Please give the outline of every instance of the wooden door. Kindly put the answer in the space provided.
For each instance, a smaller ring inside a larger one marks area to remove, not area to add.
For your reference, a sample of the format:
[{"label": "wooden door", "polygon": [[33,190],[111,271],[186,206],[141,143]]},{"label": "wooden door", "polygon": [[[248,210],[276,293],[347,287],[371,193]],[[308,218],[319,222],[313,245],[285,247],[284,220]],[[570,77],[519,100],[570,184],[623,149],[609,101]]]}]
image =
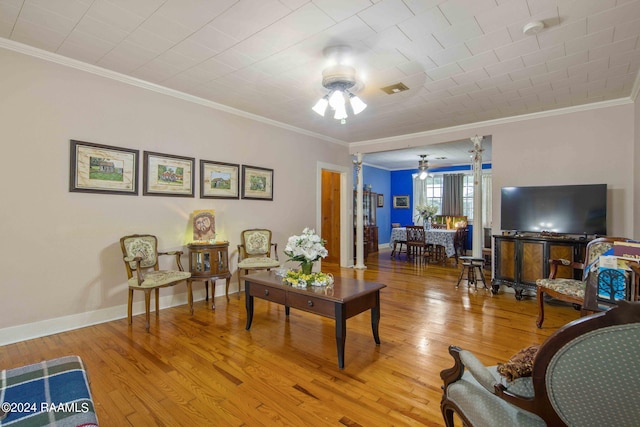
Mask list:
[{"label": "wooden door", "polygon": [[326,247],[328,251],[328,256],[322,261],[336,264],[340,264],[340,174],[332,171],[322,170],[322,187],[321,208],[322,220],[321,224],[322,230],[321,236],[326,242]]}]

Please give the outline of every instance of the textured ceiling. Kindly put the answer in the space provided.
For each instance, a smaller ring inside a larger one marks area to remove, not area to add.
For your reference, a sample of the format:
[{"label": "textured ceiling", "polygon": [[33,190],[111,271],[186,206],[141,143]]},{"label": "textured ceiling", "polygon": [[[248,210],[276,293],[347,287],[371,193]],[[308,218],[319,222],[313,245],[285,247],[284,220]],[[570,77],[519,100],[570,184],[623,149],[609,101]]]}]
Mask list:
[{"label": "textured ceiling", "polygon": [[[0,37],[107,69],[347,143],[386,138],[490,120],[636,96],[640,63],[640,0],[250,0],[0,0]],[[360,79],[358,95],[368,104],[368,108],[342,125],[329,114],[324,119],[310,109],[325,92],[321,85],[322,71],[328,64],[322,51],[337,44],[351,47],[350,60]],[[523,35],[522,26],[533,20],[543,21],[546,28],[534,35]],[[379,88],[401,82],[410,90],[389,96]]]}]

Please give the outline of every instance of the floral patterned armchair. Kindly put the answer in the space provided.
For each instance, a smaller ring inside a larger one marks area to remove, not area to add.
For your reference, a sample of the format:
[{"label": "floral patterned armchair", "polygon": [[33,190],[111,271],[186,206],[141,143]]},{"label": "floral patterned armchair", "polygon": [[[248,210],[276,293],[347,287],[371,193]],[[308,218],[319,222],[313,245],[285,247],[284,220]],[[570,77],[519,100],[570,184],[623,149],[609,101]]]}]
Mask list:
[{"label": "floral patterned armchair", "polygon": [[[188,295],[191,314],[193,314],[193,301],[191,277],[191,273],[184,271],[180,261],[181,251],[159,252],[157,246],[157,237],[148,234],[140,235],[126,235],[119,240],[127,273],[129,290],[128,303],[128,322],[132,325],[132,312],[133,294],[137,289],[145,292],[145,309],[146,331],[149,332],[150,324],[150,299],[151,291],[155,289],[156,317],[159,312],[159,288],[172,286],[185,281],[188,288]],[[162,254],[175,257],[177,270],[159,270],[159,258]]]},{"label": "floral patterned armchair", "polygon": [[[241,243],[238,247],[238,290],[240,293],[242,269],[245,275],[249,273],[249,270],[269,270],[280,266],[277,251],[277,243],[271,243],[272,234],[271,230],[265,229],[249,229],[241,232]],[[272,259],[272,247],[274,257]]]},{"label": "floral patterned armchair", "polygon": [[[550,266],[550,273],[549,278],[539,279],[536,281],[537,289],[536,295],[538,304],[538,317],[536,321],[537,328],[541,328],[544,320],[544,298],[545,294],[553,298],[580,306],[582,316],[590,313],[584,305],[585,292],[587,280],[591,269],[595,266],[597,268],[599,257],[607,251],[612,248],[615,241],[624,241],[628,238],[610,237],[603,237],[592,240],[587,244],[586,251],[585,262],[573,262],[568,260],[558,259],[553,259],[549,260]],[[571,277],[565,278],[557,277],[559,269],[564,269],[565,276],[568,270],[571,275],[574,270],[582,270],[582,279],[575,279]]]},{"label": "floral patterned armchair", "polygon": [[637,426],[640,419],[640,406],[633,396],[637,396],[640,376],[640,304],[622,300],[611,310],[580,318],[564,326],[547,339],[537,350],[530,375],[509,381],[499,374],[497,366],[486,367],[470,352],[451,345],[449,352],[454,359],[454,366],[439,373],[444,382],[441,409],[447,427],[454,427],[454,414],[458,415],[465,426],[519,426]]}]

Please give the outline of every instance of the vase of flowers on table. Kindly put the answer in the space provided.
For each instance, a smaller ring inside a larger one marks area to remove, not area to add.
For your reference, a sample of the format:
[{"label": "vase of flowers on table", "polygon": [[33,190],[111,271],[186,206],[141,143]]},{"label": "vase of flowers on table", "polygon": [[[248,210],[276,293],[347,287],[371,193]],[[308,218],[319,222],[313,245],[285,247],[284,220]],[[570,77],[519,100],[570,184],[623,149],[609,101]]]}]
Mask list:
[{"label": "vase of flowers on table", "polygon": [[431,225],[432,218],[437,214],[439,210],[439,206],[432,204],[427,204],[425,205],[420,205],[416,206],[416,210],[418,213],[417,219],[422,219],[425,226],[428,227]]},{"label": "vase of flowers on table", "polygon": [[289,261],[295,261],[300,262],[300,271],[290,271],[284,276],[284,280],[288,283],[293,285],[304,284],[305,286],[320,283],[327,284],[326,275],[322,273],[312,273],[313,263],[318,260],[327,256],[328,252],[325,246],[326,241],[316,234],[314,229],[305,228],[300,236],[296,235],[289,237],[284,252],[289,257]]}]

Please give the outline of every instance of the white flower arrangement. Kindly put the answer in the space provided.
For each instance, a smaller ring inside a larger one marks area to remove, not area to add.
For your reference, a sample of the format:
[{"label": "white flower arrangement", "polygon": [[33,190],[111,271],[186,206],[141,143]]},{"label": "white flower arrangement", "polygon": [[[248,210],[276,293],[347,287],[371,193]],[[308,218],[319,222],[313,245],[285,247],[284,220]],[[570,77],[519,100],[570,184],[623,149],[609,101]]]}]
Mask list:
[{"label": "white flower arrangement", "polygon": [[327,256],[328,252],[324,245],[325,245],[326,241],[316,234],[314,229],[305,228],[300,236],[294,235],[288,239],[284,252],[288,257],[290,261],[298,261],[304,263],[314,262]]},{"label": "white flower arrangement", "polygon": [[416,206],[416,211],[418,212],[418,216],[424,220],[431,218],[437,214],[439,210],[439,206],[435,205],[436,204],[432,204],[430,205],[420,205]]}]

